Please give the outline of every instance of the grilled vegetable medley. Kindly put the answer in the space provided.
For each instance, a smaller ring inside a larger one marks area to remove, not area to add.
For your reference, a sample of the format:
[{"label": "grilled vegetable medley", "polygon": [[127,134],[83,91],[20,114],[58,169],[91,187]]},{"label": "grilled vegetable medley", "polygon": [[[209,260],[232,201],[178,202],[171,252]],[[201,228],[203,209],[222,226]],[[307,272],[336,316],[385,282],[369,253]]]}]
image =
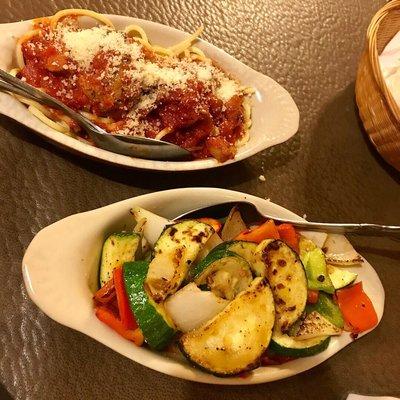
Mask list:
[{"label": "grilled vegetable medley", "polygon": [[223,377],[240,374],[263,365],[279,364],[301,357],[311,356],[326,350],[332,336],[347,334],[354,335],[374,327],[378,322],[374,307],[357,278],[354,266],[361,267],[363,260],[344,236],[312,232],[297,232],[291,224],[279,224],[272,220],[263,221],[250,227],[246,226],[239,212],[235,207],[225,219],[217,220],[209,217],[171,222],[137,206],[132,211],[136,224],[133,232],[115,232],[106,238],[102,250],[99,273],[99,289],[94,296],[96,316],[119,334],[139,346],[145,345],[159,352],[175,345],[192,364],[212,374]]}]

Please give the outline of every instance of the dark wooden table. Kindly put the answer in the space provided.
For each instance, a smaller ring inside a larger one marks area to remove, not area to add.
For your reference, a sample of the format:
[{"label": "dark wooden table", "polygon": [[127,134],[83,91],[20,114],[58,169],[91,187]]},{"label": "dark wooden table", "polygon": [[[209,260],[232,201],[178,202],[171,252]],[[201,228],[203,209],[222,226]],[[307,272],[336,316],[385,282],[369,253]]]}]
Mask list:
[{"label": "dark wooden table", "polygon": [[[22,282],[21,261],[25,249],[36,232],[47,225],[71,214],[91,209],[143,193],[184,186],[213,186],[234,189],[265,197],[311,219],[331,221],[371,221],[379,223],[400,223],[400,174],[384,163],[368,142],[359,121],[354,101],[354,80],[367,26],[375,11],[386,2],[382,0],[247,0],[201,0],[99,1],[0,0],[1,22],[9,22],[51,14],[62,8],[84,7],[103,12],[135,16],[167,24],[188,31],[203,23],[206,29],[205,38],[254,68],[272,77],[288,89],[299,106],[301,117],[299,133],[287,143],[263,152],[245,161],[210,172],[180,173],[156,173],[122,169],[83,159],[58,149],[6,117],[0,116],[0,339],[1,398],[24,399],[243,399],[344,399],[349,391],[366,394],[400,396],[399,306],[400,302],[400,245],[387,239],[358,239],[354,241],[361,253],[376,267],[386,291],[386,310],[380,326],[371,334],[361,339],[313,370],[279,382],[249,387],[216,387],[175,379],[142,367],[83,335],[58,324],[40,312],[28,298]],[[258,179],[260,173],[266,176],[265,183]]]}]

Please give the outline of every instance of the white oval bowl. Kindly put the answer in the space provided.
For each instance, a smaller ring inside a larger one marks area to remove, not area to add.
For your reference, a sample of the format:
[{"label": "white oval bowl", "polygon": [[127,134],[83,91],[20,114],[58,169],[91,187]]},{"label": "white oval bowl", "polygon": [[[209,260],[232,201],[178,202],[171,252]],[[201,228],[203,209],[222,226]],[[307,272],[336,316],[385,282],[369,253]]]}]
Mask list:
[{"label": "white oval bowl", "polygon": [[[70,151],[106,162],[123,166],[154,170],[175,171],[198,170],[219,167],[245,159],[269,147],[286,141],[297,132],[299,124],[299,111],[290,94],[274,80],[252,69],[211,44],[201,40],[198,45],[208,56],[214,60],[226,71],[246,85],[253,87],[256,91],[252,98],[252,126],[248,143],[239,149],[235,159],[222,164],[213,159],[209,159],[180,162],[147,160],[116,154],[87,144],[56,131],[44,124],[29,112],[26,107],[13,97],[4,93],[0,93],[0,113],[6,115],[28,127],[53,142]],[[137,24],[144,28],[152,42],[164,46],[174,44],[184,39],[189,34],[155,22],[123,16],[107,15],[117,28],[121,29],[130,24]],[[31,21],[23,21],[14,23],[0,24],[0,69],[9,70],[16,65],[14,56],[16,39],[31,28]]]},{"label": "white oval bowl", "polygon": [[[34,238],[27,249],[22,263],[24,282],[29,295],[41,310],[55,321],[86,334],[123,355],[143,365],[168,375],[199,382],[215,384],[241,385],[263,383],[285,378],[305,371],[323,362],[353,341],[348,333],[332,338],[329,346],[324,352],[311,357],[298,359],[279,366],[261,367],[255,370],[246,378],[235,377],[227,378],[219,378],[194,368],[181,357],[154,352],[144,347],[137,347],[132,343],[124,339],[95,317],[92,297],[97,285],[99,259],[103,242],[107,234],[132,226],[132,219],[129,212],[132,206],[140,206],[167,218],[172,218],[192,209],[226,201],[246,200],[255,204],[260,211],[276,217],[302,219],[295,214],[269,201],[243,193],[223,189],[209,188],[184,188],[152,193],[129,199],[87,212],[73,215],[57,222],[41,230]],[[382,317],[384,306],[384,290],[377,274],[370,264],[366,260],[361,267],[357,267],[358,279],[363,281],[364,288],[374,305],[379,321]]]}]

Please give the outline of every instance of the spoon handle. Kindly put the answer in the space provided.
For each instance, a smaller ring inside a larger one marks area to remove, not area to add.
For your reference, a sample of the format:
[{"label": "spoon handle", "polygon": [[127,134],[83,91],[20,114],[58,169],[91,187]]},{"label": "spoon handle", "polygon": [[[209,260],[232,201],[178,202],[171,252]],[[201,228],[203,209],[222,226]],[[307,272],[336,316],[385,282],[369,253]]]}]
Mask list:
[{"label": "spoon handle", "polygon": [[306,222],[302,222],[291,220],[287,220],[279,219],[280,222],[291,223],[295,227],[302,230],[342,234],[351,234],[367,236],[391,236],[400,238],[400,226],[363,223],[358,224],[342,223],[328,223]]},{"label": "spoon handle", "polygon": [[31,99],[43,105],[51,107],[60,110],[77,122],[90,134],[92,129],[97,127],[86,118],[61,102],[44,92],[39,90],[4,71],[0,69],[0,77],[3,81],[0,80],[0,90],[7,91]]},{"label": "spoon handle", "polygon": [[268,215],[259,211],[254,204],[247,201],[231,201],[229,202],[214,204],[210,206],[204,207],[189,211],[176,217],[175,219],[190,218],[198,218],[208,216],[215,218],[225,218],[229,213],[233,207],[237,207],[248,226],[261,220],[270,219],[283,223],[290,223],[296,228],[306,231],[314,231],[327,233],[346,234],[351,234],[367,236],[389,236],[395,239],[400,239],[400,226],[390,225],[383,225],[364,223],[357,224],[345,223],[325,223],[302,221],[291,219],[283,219],[274,215]]},{"label": "spoon handle", "polygon": [[148,159],[171,161],[179,160],[186,161],[191,159],[191,153],[187,150],[177,145],[167,142],[145,137],[140,137],[133,135],[126,135],[110,134],[82,115],[46,93],[41,91],[0,69],[0,90],[13,93],[35,101],[43,105],[60,110],[66,115],[78,123],[88,134],[96,146],[115,153],[130,156]]}]

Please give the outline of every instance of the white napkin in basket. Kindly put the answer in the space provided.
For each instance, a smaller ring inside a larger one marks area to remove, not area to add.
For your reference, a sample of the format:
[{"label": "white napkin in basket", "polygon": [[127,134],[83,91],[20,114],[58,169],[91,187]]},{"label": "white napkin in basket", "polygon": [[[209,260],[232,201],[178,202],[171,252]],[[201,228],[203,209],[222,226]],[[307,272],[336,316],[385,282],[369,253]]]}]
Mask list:
[{"label": "white napkin in basket", "polygon": [[400,106],[400,30],[387,45],[379,57],[382,74],[385,79],[386,84],[393,96],[397,104]]}]

